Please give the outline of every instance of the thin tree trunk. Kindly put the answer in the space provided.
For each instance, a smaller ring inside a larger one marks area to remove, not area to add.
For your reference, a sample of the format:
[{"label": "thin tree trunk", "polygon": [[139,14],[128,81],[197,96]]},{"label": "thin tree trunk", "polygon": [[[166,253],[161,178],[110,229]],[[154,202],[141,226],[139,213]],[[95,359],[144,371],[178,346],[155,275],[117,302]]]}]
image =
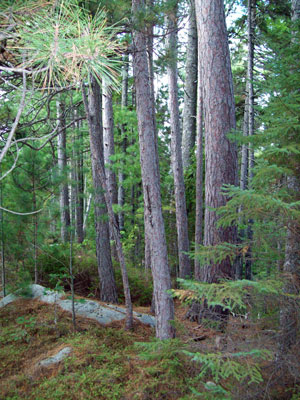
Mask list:
[{"label": "thin tree trunk", "polygon": [[179,266],[179,277],[184,278],[191,277],[192,272],[190,259],[188,255],[189,249],[188,224],[187,218],[185,190],[182,161],[180,124],[178,96],[178,91],[177,50],[177,8],[175,7],[167,14],[167,25],[168,29],[167,42],[167,50],[169,57],[169,61],[167,67],[169,94],[170,126],[171,128],[171,157],[174,182],[176,213],[177,236],[178,240]]},{"label": "thin tree trunk", "polygon": [[[72,133],[72,149],[71,172],[71,204],[70,206],[72,218],[71,219],[71,224],[74,229],[73,240],[75,240],[75,235],[78,243],[82,243],[84,238],[83,235],[83,176],[82,172],[83,162],[82,151],[81,147],[82,143],[79,131],[79,122],[73,124],[74,130]],[[77,111],[73,106],[72,115],[74,119],[77,117]]]},{"label": "thin tree trunk", "polygon": [[[98,178],[104,192],[104,199],[108,214],[110,223],[110,227],[113,233],[122,274],[124,292],[126,308],[126,329],[133,329],[133,311],[130,292],[128,276],[125,261],[125,259],[122,247],[120,233],[118,229],[117,222],[113,211],[111,198],[108,192],[104,167],[103,146],[102,147],[102,154],[94,150],[95,118],[98,119],[97,125],[101,125],[101,121],[97,115],[97,110],[101,110],[101,108],[97,107],[101,101],[100,88],[95,78],[91,76],[91,87],[89,90],[88,100],[85,91],[84,86],[82,86],[83,99],[87,117],[89,128],[91,140],[91,152],[93,159],[98,154],[98,162],[94,159],[95,170],[97,171],[97,180]],[[97,139],[98,145],[99,148],[99,139]],[[97,135],[98,138],[101,135]]]},{"label": "thin tree trunk", "polygon": [[[50,222],[49,225],[49,229],[51,233],[53,238],[55,237],[56,231],[57,220],[54,209],[56,208],[56,200],[54,196],[52,196],[50,201],[49,214],[49,218]],[[57,163],[56,157],[55,156],[55,152],[53,151],[52,159],[51,174],[51,184],[53,188],[54,186],[54,170]],[[54,145],[51,141],[51,145],[54,149]]]},{"label": "thin tree trunk", "polygon": [[[118,191],[116,177],[115,173],[112,167],[113,163],[110,157],[115,155],[114,140],[114,127],[113,110],[112,93],[110,88],[108,84],[103,81],[103,93],[102,97],[103,101],[103,130],[104,152],[105,171],[106,177],[107,188],[113,204],[118,204]],[[114,258],[117,258],[115,246],[116,245],[112,244],[112,253]],[[113,242],[113,232],[110,231],[110,237]]]},{"label": "thin tree trunk", "polygon": [[90,138],[91,159],[94,190],[95,190],[94,197],[95,226],[96,232],[96,249],[98,264],[98,269],[100,281],[100,299],[106,302],[117,303],[117,293],[111,257],[111,252],[109,231],[109,227],[107,219],[107,206],[105,200],[104,186],[101,177],[101,171],[104,167],[103,140],[103,136],[101,110],[102,112],[100,86],[92,76],[88,93],[88,107],[86,113],[88,119]]},{"label": "thin tree trunk", "polygon": [[184,172],[189,167],[193,148],[195,147],[196,127],[196,118],[197,96],[197,87],[196,83],[197,79],[197,30],[195,10],[195,0],[190,0],[189,5],[189,15],[188,38],[186,58],[185,73],[184,99],[183,118],[182,152],[182,159]]},{"label": "thin tree trunk", "polygon": [[[37,256],[37,244],[38,224],[38,215],[34,213],[33,218],[33,242],[34,262],[34,275],[35,277],[34,282],[36,285],[38,281],[38,277]],[[36,192],[35,171],[35,161],[33,158],[33,165],[32,163],[33,168],[32,175],[32,197],[33,211],[37,210]]]},{"label": "thin tree trunk", "polygon": [[[205,170],[206,174],[205,181],[205,223],[204,246],[213,246],[224,242],[237,243],[236,227],[227,228],[217,227],[218,217],[215,210],[211,210],[226,204],[226,198],[221,193],[223,184],[237,184],[237,156],[236,145],[229,141],[226,135],[235,128],[235,110],[231,69],[223,0],[199,0],[196,4],[198,34],[201,68],[201,75],[203,83],[203,96],[205,131]],[[213,263],[202,268],[201,280],[208,282],[216,282],[221,278],[233,278],[234,273],[231,261],[227,258],[219,263]]]},{"label": "thin tree trunk", "polygon": [[82,133],[79,129],[80,127],[78,122],[78,138],[76,156],[77,154],[76,167],[77,172],[76,193],[76,202],[75,206],[76,224],[76,234],[78,243],[82,243],[84,239],[84,230],[83,226],[84,218],[84,187],[83,164],[83,137]]},{"label": "thin tree trunk", "polygon": [[57,119],[59,134],[57,137],[58,143],[57,154],[58,152],[58,167],[60,175],[61,180],[60,189],[60,205],[61,227],[61,238],[62,242],[68,242],[69,233],[68,231],[70,224],[69,199],[68,186],[66,182],[67,157],[66,150],[66,134],[65,125],[64,106],[61,101],[56,101],[57,111]]},{"label": "thin tree trunk", "polygon": [[[195,236],[195,248],[196,254],[199,247],[199,245],[203,244],[203,111],[202,88],[202,82],[200,74],[200,58],[198,61],[198,71],[197,94],[198,101],[197,120],[197,135],[196,142],[197,146],[196,161],[196,195]],[[201,280],[201,266],[199,260],[195,257],[194,268],[194,275],[196,280]]]},{"label": "thin tree trunk", "polygon": [[[254,57],[254,39],[255,29],[256,7],[256,0],[248,0],[247,28],[248,50],[247,76],[246,79],[246,93],[243,128],[243,135],[245,138],[254,134],[254,104],[253,81]],[[249,186],[251,184],[252,170],[254,166],[254,153],[250,149],[250,144],[245,142],[242,146],[240,182],[240,188],[245,191]],[[242,279],[243,273],[243,265],[245,261],[245,279],[251,279],[252,273],[252,255],[251,248],[249,245],[247,252],[244,257],[240,256],[236,264],[236,279]],[[239,235],[242,242],[246,235],[249,242],[251,242],[253,234],[252,233],[252,225],[251,221],[248,221],[248,226],[246,230],[240,230]],[[241,212],[242,208],[238,211]]]},{"label": "thin tree trunk", "polygon": [[[70,232],[70,240],[69,244],[70,248],[69,259],[69,269],[70,281],[71,293],[72,313],[72,318],[73,330],[76,331],[76,323],[75,302],[74,282],[73,265],[73,226],[71,221]],[[74,210],[75,213],[75,203],[72,202],[72,199],[71,201],[71,210]]]},{"label": "thin tree trunk", "polygon": [[[153,105],[151,112],[153,112],[152,118],[154,122],[155,139],[157,136],[157,128],[155,114],[155,102],[154,79],[153,51],[154,39],[153,41],[154,31],[154,27],[153,23],[148,25],[146,41],[147,47],[147,57],[149,73],[149,81],[151,101]],[[148,225],[146,221],[147,216],[144,208],[144,229],[145,245],[144,249],[145,265],[146,269],[151,269],[151,247],[150,236],[148,232]],[[155,299],[154,288],[153,288],[151,304],[150,308],[150,312],[155,313]],[[155,0],[146,0],[146,4],[152,13]],[[157,144],[157,138],[154,143]]]},{"label": "thin tree trunk", "polygon": [[[128,56],[126,56],[124,62],[124,66],[122,70],[122,85],[121,102],[121,106],[125,108],[128,104],[128,68],[129,70]],[[123,184],[125,176],[123,171],[121,167],[118,174],[118,203],[119,207],[123,207],[125,203],[125,190]],[[122,145],[122,149],[125,154],[127,146],[126,130],[124,124],[121,127],[122,138],[123,136]],[[118,216],[118,220],[120,232],[124,231],[124,212],[120,211]]]},{"label": "thin tree trunk", "polygon": [[72,227],[76,226],[76,215],[75,206],[77,199],[77,183],[78,179],[77,172],[77,160],[75,136],[75,132],[73,130],[72,135],[72,157],[69,162],[70,168],[70,185],[69,189],[70,197],[70,231]]},{"label": "thin tree trunk", "polygon": [[171,281],[167,255],[167,250],[161,201],[159,169],[155,130],[154,115],[154,106],[151,96],[151,90],[149,82],[149,71],[147,59],[147,47],[146,36],[143,31],[137,30],[138,22],[135,15],[146,6],[143,0],[132,0],[132,9],[135,20],[136,27],[133,33],[133,65],[135,80],[138,123],[139,134],[140,156],[142,175],[144,202],[146,217],[147,231],[151,245],[151,258],[154,287],[156,326],[156,336],[160,339],[165,339],[174,337],[174,328],[171,321],[174,319],[174,307],[173,300],[168,291],[171,287]]},{"label": "thin tree trunk", "polygon": [[108,85],[104,81],[103,86],[103,128],[104,150],[104,161],[106,166],[105,171],[106,173],[107,185],[110,196],[112,200],[112,204],[117,204],[118,202],[117,188],[116,177],[115,173],[112,168],[112,162],[110,158],[112,155],[113,157],[115,153],[114,144],[114,129],[113,112],[112,93]]},{"label": "thin tree trunk", "polygon": [[90,211],[92,199],[92,194],[89,194],[89,195],[86,202],[86,206],[84,211],[83,222],[83,229],[84,235],[85,237],[87,224],[88,216]]},{"label": "thin tree trunk", "polygon": [[[248,70],[247,74],[248,84],[248,133],[249,137],[254,136],[254,93],[253,82],[254,74],[253,76],[254,68],[254,49],[255,43],[254,43],[256,12],[256,0],[248,0]],[[250,280],[252,277],[252,255],[251,244],[253,236],[252,226],[254,221],[249,220],[247,230],[247,236],[249,243],[248,251],[245,255],[245,278]],[[250,186],[253,178],[254,158],[254,151],[250,147],[249,158],[248,187]]]},{"label": "thin tree trunk", "polygon": [[[5,250],[4,229],[4,214],[2,209],[0,209],[1,229],[1,269],[2,285],[2,289],[3,297],[7,296],[6,295],[6,279],[5,258]],[[2,208],[3,206],[3,184],[1,180],[0,182],[0,204]],[[0,176],[1,174],[1,167],[0,169]]]}]

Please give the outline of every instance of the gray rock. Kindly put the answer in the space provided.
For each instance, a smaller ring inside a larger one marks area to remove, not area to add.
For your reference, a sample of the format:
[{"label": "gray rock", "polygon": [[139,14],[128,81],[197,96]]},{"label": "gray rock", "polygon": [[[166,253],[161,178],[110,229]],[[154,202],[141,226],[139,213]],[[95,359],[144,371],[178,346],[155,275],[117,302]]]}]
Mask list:
[{"label": "gray rock", "polygon": [[48,358],[40,361],[38,364],[38,366],[44,367],[48,367],[58,363],[62,361],[64,359],[72,352],[72,348],[70,347],[65,347],[57,353],[51,357]]},{"label": "gray rock", "polygon": [[146,325],[150,325],[151,327],[155,327],[156,323],[155,321],[155,317],[152,316],[147,314],[143,314],[135,313],[134,311],[134,318],[138,319],[140,322]]},{"label": "gray rock", "polygon": [[18,297],[13,294],[9,294],[0,301],[0,308],[1,308],[5,306],[8,304],[9,304],[17,299]]},{"label": "gray rock", "polygon": [[[95,320],[104,325],[111,323],[111,322],[121,320],[125,318],[124,314],[117,311],[102,306],[98,303],[94,301],[89,300],[82,303],[75,303],[75,313],[81,316],[90,318]],[[72,312],[72,304],[70,300],[59,300],[58,303],[61,308],[67,311]]]},{"label": "gray rock", "polygon": [[62,297],[66,294],[64,292],[60,292],[49,289],[42,286],[40,285],[34,284],[32,285],[31,286],[32,296],[33,298],[37,298],[44,302],[52,304],[56,302]]},{"label": "gray rock", "polygon": [[[95,320],[101,324],[106,325],[112,322],[125,319],[126,315],[126,309],[118,306],[108,304],[104,306],[95,301],[90,300],[86,300],[83,302],[75,302],[75,313],[80,316],[90,318]],[[71,300],[61,300],[65,293],[52,290],[36,284],[32,284],[29,288],[30,294],[30,298],[37,299],[50,304],[57,303],[64,311],[72,312],[72,304]],[[155,318],[147,314],[144,314],[133,312],[133,316],[141,322],[154,327],[155,325]],[[0,308],[12,302],[18,298],[17,293],[6,296],[0,302]]]},{"label": "gray rock", "polygon": [[108,303],[104,306],[107,307],[122,313],[125,314],[126,314],[126,309],[123,308],[112,304],[108,304]]},{"label": "gray rock", "polygon": [[[133,317],[143,323],[150,326],[155,327],[155,319],[153,316],[146,314],[141,313],[133,312]],[[126,309],[114,305],[108,304],[106,304],[106,307],[108,307],[124,314],[126,314]]]},{"label": "gray rock", "polygon": [[33,284],[28,286],[28,293],[26,293],[26,296],[22,296],[22,290],[17,290],[14,294],[10,294],[2,299],[0,302],[0,308],[1,308],[19,298],[26,297],[30,297],[28,298],[34,299],[36,298],[47,303],[54,303],[63,296],[64,296],[64,293],[55,291],[36,284]]}]

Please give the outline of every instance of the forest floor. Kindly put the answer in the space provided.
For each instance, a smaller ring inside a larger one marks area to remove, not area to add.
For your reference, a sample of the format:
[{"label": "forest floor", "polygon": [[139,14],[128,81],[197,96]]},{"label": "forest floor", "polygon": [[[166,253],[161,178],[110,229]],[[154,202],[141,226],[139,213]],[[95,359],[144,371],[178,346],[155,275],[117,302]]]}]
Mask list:
[{"label": "forest floor", "polygon": [[[20,299],[0,309],[0,400],[13,400],[21,399],[34,400],[129,400],[178,399],[184,400],[197,399],[300,399],[297,394],[297,381],[295,377],[299,375],[299,361],[297,357],[288,364],[292,368],[278,368],[273,360],[276,347],[276,334],[269,322],[262,320],[252,321],[237,317],[230,317],[225,334],[213,329],[185,319],[186,308],[176,301],[176,322],[177,340],[168,342],[161,346],[154,339],[154,329],[137,321],[132,332],[124,331],[124,321],[115,322],[105,327],[89,319],[77,317],[77,332],[73,331],[71,314],[57,308],[57,321],[55,325],[55,307],[36,300]],[[72,348],[72,354],[62,362],[48,368],[38,365],[39,361],[52,355],[67,346]],[[252,351],[255,349],[257,355],[262,348],[270,351],[269,356],[264,360],[247,355],[239,357],[239,363],[235,365],[233,354]],[[208,363],[194,362],[183,350],[211,356],[212,373]],[[251,379],[260,373],[257,368],[261,369],[262,381],[250,383]],[[239,370],[249,371],[243,380],[237,378]],[[135,307],[135,311],[149,313],[149,307]],[[233,375],[226,376],[224,369],[232,369]],[[149,343],[149,347],[141,345],[137,343]],[[209,367],[204,375],[204,365]],[[231,363],[221,363],[224,359]]]}]

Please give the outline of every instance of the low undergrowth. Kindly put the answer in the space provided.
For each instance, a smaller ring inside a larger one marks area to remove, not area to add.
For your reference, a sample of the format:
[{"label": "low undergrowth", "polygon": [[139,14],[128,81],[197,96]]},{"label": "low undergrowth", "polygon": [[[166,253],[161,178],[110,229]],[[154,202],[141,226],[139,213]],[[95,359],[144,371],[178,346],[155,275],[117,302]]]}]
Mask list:
[{"label": "low undergrowth", "polygon": [[[187,356],[181,355],[181,359],[186,363],[174,363],[166,359],[164,362],[146,361],[139,357],[139,351],[135,346],[136,342],[148,340],[155,333],[149,328],[137,323],[134,332],[126,332],[120,322],[114,324],[110,327],[103,327],[91,320],[78,319],[78,331],[73,333],[70,315],[62,311],[58,311],[58,323],[54,325],[54,308],[50,305],[45,305],[36,301],[23,299],[9,305],[0,310],[0,322],[1,328],[0,341],[2,350],[0,354],[0,398],[8,400],[24,399],[29,400],[59,400],[126,399],[130,400],[159,399],[179,399],[190,393],[189,385],[191,368],[186,368],[188,364]],[[69,346],[73,349],[71,356],[54,368],[43,370],[35,367],[40,360],[48,357],[64,346]]]},{"label": "low undergrowth", "polygon": [[[230,319],[226,334],[222,338],[224,345],[220,346],[218,332],[204,330],[198,325],[185,320],[180,329],[180,322],[176,321],[179,338],[162,342],[155,340],[153,330],[137,322],[133,332],[128,332],[123,329],[123,322],[117,322],[108,327],[103,327],[92,320],[77,318],[78,331],[73,332],[71,316],[60,309],[57,313],[57,323],[54,323],[54,307],[32,300],[21,299],[0,310],[0,399],[11,400],[99,400],[157,400],[236,399],[298,399],[297,382],[281,381],[282,371],[274,367],[274,353],[272,349],[272,339],[262,342],[256,340],[256,334],[262,336],[263,325],[254,325],[249,321],[238,325],[238,319]],[[67,345],[73,349],[71,355],[55,367],[44,369],[37,366],[39,361],[48,357]],[[180,315],[180,307],[177,303],[177,319]],[[257,344],[257,350],[253,350]]]}]

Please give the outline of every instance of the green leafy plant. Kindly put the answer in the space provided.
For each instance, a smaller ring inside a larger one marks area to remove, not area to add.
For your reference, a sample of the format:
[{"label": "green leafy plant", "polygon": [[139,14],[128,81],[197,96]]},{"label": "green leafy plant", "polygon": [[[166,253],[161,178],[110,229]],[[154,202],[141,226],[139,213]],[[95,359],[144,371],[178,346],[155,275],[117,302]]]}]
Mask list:
[{"label": "green leafy plant", "polygon": [[28,318],[24,317],[26,316],[21,316],[16,319],[16,323],[20,326],[14,330],[10,335],[10,338],[15,341],[24,341],[29,342],[31,335],[31,331],[35,328],[36,324],[36,318],[32,316]]},{"label": "green leafy plant", "polygon": [[[189,377],[191,386],[190,389],[195,396],[210,400],[217,399],[231,399],[231,392],[235,382],[244,382],[248,385],[253,383],[258,384],[263,381],[259,366],[254,362],[257,360],[265,360],[270,358],[271,353],[266,350],[254,349],[248,352],[224,353],[219,352],[215,353],[206,353],[194,352],[189,348],[188,344],[183,343],[178,339],[172,339],[163,341],[156,340],[148,343],[135,343],[135,347],[139,350],[139,357],[148,361],[156,361],[155,365],[146,368],[153,376],[159,375],[161,379],[164,374],[166,379],[181,373],[184,375],[183,369],[188,370],[192,368],[192,365],[198,365],[197,371],[194,368],[193,375]],[[200,388],[206,391],[199,392]]]},{"label": "green leafy plant", "polygon": [[260,295],[279,296],[282,292],[283,282],[276,280],[248,281],[250,280],[225,281],[218,283],[208,283],[181,279],[177,279],[182,289],[171,290],[171,292],[175,298],[176,297],[189,304],[195,301],[206,301],[209,307],[220,306],[224,309],[237,313],[241,312],[245,313],[251,302],[251,296],[254,297]]}]

